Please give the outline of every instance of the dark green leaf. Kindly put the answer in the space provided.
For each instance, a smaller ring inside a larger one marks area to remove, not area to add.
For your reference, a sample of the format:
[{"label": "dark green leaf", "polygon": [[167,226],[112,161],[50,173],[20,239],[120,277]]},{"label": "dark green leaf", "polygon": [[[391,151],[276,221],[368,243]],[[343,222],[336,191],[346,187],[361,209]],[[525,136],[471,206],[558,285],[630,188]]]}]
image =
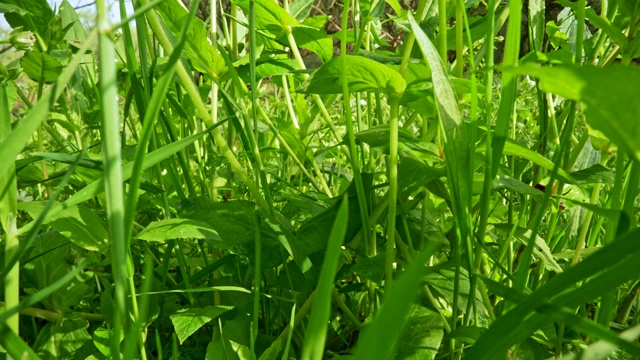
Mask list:
[{"label": "dark green leaf", "polygon": [[425,359],[434,359],[440,347],[444,334],[442,317],[437,313],[424,307],[414,304],[411,309],[401,336],[396,348],[393,359],[421,360]]},{"label": "dark green leaf", "polygon": [[49,54],[44,54],[36,50],[33,50],[28,52],[21,58],[20,63],[25,73],[33,80],[37,82],[42,81],[49,84],[54,83],[63,70],[62,64]]}]

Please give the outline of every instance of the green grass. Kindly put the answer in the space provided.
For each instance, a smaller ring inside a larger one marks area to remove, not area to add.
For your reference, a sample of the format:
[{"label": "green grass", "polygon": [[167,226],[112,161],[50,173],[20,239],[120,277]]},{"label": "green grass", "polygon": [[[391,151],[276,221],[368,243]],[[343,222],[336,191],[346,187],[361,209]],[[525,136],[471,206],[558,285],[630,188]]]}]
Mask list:
[{"label": "green grass", "polygon": [[[8,0],[2,9],[14,32],[4,32],[0,44],[10,47],[0,61],[0,194],[1,255],[0,338],[3,353],[12,358],[113,358],[304,359],[342,358],[429,359],[634,359],[639,357],[640,288],[637,203],[640,186],[640,68],[640,6],[631,0],[605,1],[596,10],[593,1],[563,2],[561,16],[545,1],[418,1],[413,12],[394,2],[345,1],[340,22],[347,30],[331,36],[324,31],[325,18],[309,16],[312,1],[236,0],[227,13],[216,7],[214,21],[197,19],[198,0],[187,9],[176,0],[134,2],[135,14],[122,13],[118,24],[108,23],[104,1],[96,2],[96,29],[86,28],[68,1],[54,11],[44,0]],[[393,49],[385,42],[386,23],[404,31],[403,43]]]}]

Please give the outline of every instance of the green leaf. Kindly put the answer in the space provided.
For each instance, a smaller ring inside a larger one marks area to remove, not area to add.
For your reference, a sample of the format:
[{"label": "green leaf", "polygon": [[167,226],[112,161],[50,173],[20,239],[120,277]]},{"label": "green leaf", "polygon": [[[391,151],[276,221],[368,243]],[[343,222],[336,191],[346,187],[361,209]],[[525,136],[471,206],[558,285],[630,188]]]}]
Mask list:
[{"label": "green leaf", "polygon": [[166,219],[150,223],[147,227],[136,236],[136,238],[148,241],[165,241],[173,239],[183,239],[187,238],[200,239],[211,239],[221,241],[220,237],[215,230],[205,222],[187,219]]},{"label": "green leaf", "polygon": [[[271,0],[255,0],[255,8],[256,30],[264,30],[270,33],[274,36],[279,36],[282,32],[286,32],[288,27],[294,26],[298,25],[298,21],[275,2]],[[238,6],[247,14],[249,14],[249,8],[250,0],[233,0],[232,2]]]},{"label": "green leaf", "polygon": [[356,351],[355,360],[387,359],[391,356],[397,342],[407,321],[407,317],[412,309],[413,303],[425,271],[425,266],[430,254],[426,252],[415,259],[414,263],[410,265],[394,284],[394,286],[388,294],[385,294],[385,300],[373,322],[365,329],[363,329]]},{"label": "green leaf", "polygon": [[[455,270],[452,268],[444,268],[436,269],[432,268],[424,278],[426,283],[434,290],[438,293],[451,304],[453,304],[454,292]],[[470,296],[470,283],[468,273],[466,269],[462,268],[460,270],[460,275],[458,293],[458,306],[461,311],[466,311],[467,306]],[[486,309],[482,301],[482,297],[478,289],[476,287],[475,296],[475,304],[479,312],[485,312]]]},{"label": "green leaf", "polygon": [[636,160],[640,160],[640,144],[637,140],[640,136],[640,103],[636,98],[636,94],[640,93],[640,68],[621,65],[614,65],[603,68],[592,66],[581,66],[563,65],[552,67],[543,67],[531,65],[505,68],[502,70],[518,74],[525,74],[539,78],[541,88],[545,91],[553,93],[569,99],[577,100],[583,103],[588,124],[595,129],[600,131],[614,143],[631,154]]},{"label": "green leaf", "polygon": [[233,306],[209,306],[202,308],[197,308],[183,309],[172,315],[170,317],[175,329],[176,334],[181,344],[191,335],[205,324],[233,308]]},{"label": "green leaf", "polygon": [[[557,263],[554,257],[544,239],[536,235],[535,240],[535,245],[533,252],[545,265],[549,269],[558,273],[562,272],[562,268]],[[520,227],[519,226],[515,231],[514,236],[517,241],[524,245],[527,244],[531,235],[531,230]],[[508,233],[513,230],[509,224],[497,224],[494,226],[498,229]]]},{"label": "green leaf", "polygon": [[102,220],[90,209],[83,205],[78,205],[64,210],[51,218],[47,219],[46,224],[50,226],[66,237],[77,245],[87,250],[96,251],[100,251],[106,248],[109,235]]},{"label": "green leaf", "polygon": [[467,221],[470,201],[472,196],[473,176],[471,169],[472,154],[469,136],[467,134],[467,124],[463,120],[453,86],[446,69],[434,45],[412,16],[408,13],[408,19],[420,49],[426,62],[430,67],[440,127],[444,134],[444,151],[448,163],[455,161],[455,165],[447,166],[448,181],[451,185],[449,191],[456,202],[452,208],[454,215],[459,221],[461,236],[466,237],[469,230]]},{"label": "green leaf", "polygon": [[493,186],[497,188],[505,188],[517,193],[524,195],[530,196],[538,200],[542,200],[544,197],[544,192],[533,187],[519,180],[506,175],[499,174],[494,180]]},{"label": "green leaf", "polygon": [[[534,331],[541,328],[550,321],[556,321],[553,317],[539,311],[545,304],[551,303],[557,306],[563,306],[571,309],[592,300],[632,279],[637,278],[637,258],[640,254],[640,248],[638,242],[640,230],[637,229],[620,237],[574,266],[567,269],[562,273],[552,278],[521,301],[507,313],[496,319],[486,332],[481,336],[467,354],[467,358],[491,358],[499,354],[505,354],[508,348],[523,341]],[[640,349],[635,344],[634,348],[640,355]]]},{"label": "green leaf", "polygon": [[473,344],[487,329],[482,327],[470,326],[462,326],[457,328],[451,332],[450,336],[457,341],[468,344]]},{"label": "green leaf", "polygon": [[[71,243],[68,239],[56,232],[47,232],[40,235],[35,239],[34,244],[26,253],[24,258],[30,259],[22,264],[22,273],[30,287],[40,290],[47,288],[74,270],[74,264],[84,253],[83,249]],[[92,293],[91,282],[86,283],[83,276],[76,276],[62,288],[55,291],[44,301],[45,308],[62,312],[68,310],[71,305],[76,306],[87,293]]]},{"label": "green leaf", "polygon": [[[252,262],[255,254],[255,229],[257,225],[255,219],[255,203],[249,201],[239,200],[224,202],[214,202],[208,198],[200,197],[183,201],[179,213],[180,217],[206,223],[216,231],[222,241],[219,245],[224,247],[237,254],[247,256]],[[264,221],[260,221],[260,226],[262,245],[262,263],[264,267],[272,267],[281,264],[284,259],[281,250],[281,245],[277,238],[277,234]]]},{"label": "green leaf", "polygon": [[33,80],[37,82],[42,81],[49,84],[54,83],[63,70],[63,65],[51,55],[42,53],[36,50],[33,50],[28,52],[21,58],[20,63],[25,73]]},{"label": "green leaf", "polygon": [[570,173],[571,177],[575,180],[577,184],[591,184],[598,183],[609,184],[613,184],[615,176],[614,172],[607,168],[599,164],[592,165],[594,166]]},{"label": "green leaf", "polygon": [[48,31],[51,19],[55,16],[49,4],[46,0],[6,0],[2,2],[5,9],[13,11],[9,12],[5,12],[5,18],[12,28],[23,27],[23,29],[38,33],[45,40]]},{"label": "green leaf", "polygon": [[392,358],[400,360],[419,360],[434,359],[440,347],[444,333],[442,317],[437,313],[424,307],[413,304],[405,324],[403,331]]},{"label": "green leaf", "polygon": [[[210,75],[216,79],[221,75],[225,68],[224,60],[212,44],[208,38],[208,32],[201,19],[193,19],[186,37],[186,46],[184,50],[185,56],[191,61],[194,68],[203,73]],[[175,35],[179,34],[185,21],[189,18],[188,12],[181,3],[176,0],[167,0],[159,3],[156,7],[171,30]]]},{"label": "green leaf", "polygon": [[[296,237],[306,255],[310,255],[324,251],[327,247],[327,242],[329,238],[330,230],[335,220],[343,200],[340,197],[339,200],[326,210],[304,222],[297,231]],[[356,199],[355,181],[352,181],[346,192],[349,194],[349,212],[348,216],[350,220],[347,226],[346,239],[352,239],[362,227],[359,205]],[[371,196],[372,192],[372,175],[364,173],[362,175],[366,196]]]},{"label": "green leaf", "polygon": [[289,11],[291,15],[293,15],[298,22],[301,22],[306,19],[309,15],[311,11],[314,1],[312,0],[294,0],[289,6]]},{"label": "green leaf", "polygon": [[[396,71],[375,61],[359,56],[347,55],[348,68],[347,69],[347,82],[350,93],[367,91],[383,93],[389,96],[400,96],[406,88],[406,83],[402,76]],[[342,89],[341,85],[343,68],[342,61],[340,57],[336,57],[319,68],[298,89],[298,92],[316,94],[342,94]]]},{"label": "green leaf", "polygon": [[14,359],[23,359],[25,358],[39,360],[40,358],[33,350],[30,346],[26,344],[22,338],[16,334],[8,327],[6,322],[0,322],[0,344],[7,353]]},{"label": "green leaf", "polygon": [[66,359],[75,358],[87,358],[97,352],[92,339],[87,330],[89,325],[88,321],[76,313],[69,313],[61,315],[53,325],[44,329],[39,335],[33,348],[40,349],[40,353],[55,355],[55,358],[62,358]]},{"label": "green leaf", "polygon": [[323,357],[327,330],[331,309],[331,302],[332,292],[334,288],[334,279],[338,268],[341,249],[341,246],[345,238],[348,221],[348,196],[344,195],[329,237],[328,245],[316,291],[316,296],[314,300],[314,304],[305,336],[304,346],[302,350],[302,358],[321,360]]},{"label": "green leaf", "polygon": [[[270,59],[269,60],[260,62],[256,64],[256,80],[260,80],[269,77],[288,74],[299,67],[298,66],[294,59]],[[250,64],[240,66],[236,69],[237,73],[245,83],[250,83]]]},{"label": "green leaf", "polygon": [[[323,63],[330,61],[333,57],[333,52],[334,48],[332,39],[328,36],[324,29],[301,25],[293,26],[291,30],[297,46],[304,49],[312,51],[322,59]],[[280,35],[277,40],[284,45],[288,45],[288,41],[284,35]]]}]

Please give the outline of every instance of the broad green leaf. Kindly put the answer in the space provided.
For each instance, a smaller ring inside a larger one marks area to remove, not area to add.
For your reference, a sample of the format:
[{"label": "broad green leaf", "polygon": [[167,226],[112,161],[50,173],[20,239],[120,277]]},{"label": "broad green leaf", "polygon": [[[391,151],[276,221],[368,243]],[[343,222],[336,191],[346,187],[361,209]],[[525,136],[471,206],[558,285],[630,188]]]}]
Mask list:
[{"label": "broad green leaf", "polygon": [[446,171],[442,168],[434,167],[429,165],[425,162],[412,157],[401,157],[400,160],[398,170],[398,190],[401,195],[401,198],[406,198],[412,194],[419,188],[426,185],[436,179],[446,176]]},{"label": "broad green leaf", "polygon": [[54,14],[49,4],[46,0],[6,0],[2,2],[4,10],[12,10],[5,13],[5,19],[13,29],[21,26],[25,30],[29,30],[39,34],[43,39],[47,38],[47,33],[49,29],[50,22],[54,16]]},{"label": "broad green leaf", "polygon": [[[40,235],[35,239],[34,244],[26,253],[24,258],[31,260],[22,264],[22,274],[27,282],[23,286],[29,285],[37,290],[41,290],[49,287],[65,276],[72,272],[76,261],[82,256],[85,250],[71,243],[68,239],[56,232],[47,232]],[[68,310],[71,305],[76,306],[87,293],[92,293],[93,283],[85,281],[85,274],[75,277],[62,288],[54,292],[43,301],[46,309],[55,310],[62,312]]]},{"label": "broad green leaf", "polygon": [[78,205],[64,210],[51,218],[47,219],[46,224],[50,226],[66,237],[77,245],[87,250],[96,251],[100,251],[106,248],[107,242],[109,235],[102,220],[90,209],[83,205]]},{"label": "broad green leaf", "polygon": [[[269,77],[288,74],[299,67],[298,66],[294,59],[270,59],[256,64],[256,80],[260,80]],[[245,83],[250,83],[250,68],[249,64],[240,66],[236,69],[237,73]]]},{"label": "broad green leaf", "polygon": [[410,313],[412,306],[425,271],[425,263],[427,262],[429,253],[425,252],[416,258],[413,264],[409,266],[405,272],[398,279],[389,293],[385,295],[385,299],[377,315],[372,323],[367,328],[362,330],[356,351],[355,360],[385,359],[389,359],[407,322],[407,317]]},{"label": "broad green leaf", "polygon": [[[298,25],[297,19],[288,13],[274,1],[270,0],[255,0],[255,8],[256,30],[264,30],[270,33],[274,36],[277,36],[286,31],[290,27]],[[249,0],[233,0],[232,2],[238,6],[247,14],[249,14]]]},{"label": "broad green leaf", "polygon": [[403,360],[419,360],[434,359],[440,347],[444,333],[442,317],[436,312],[421,306],[413,304],[401,336],[394,353],[392,359]]},{"label": "broad green leaf", "polygon": [[[430,269],[428,274],[424,278],[425,282],[448,302],[453,305],[454,293],[455,269],[451,268]],[[465,268],[461,268],[458,292],[458,306],[461,311],[466,311],[467,306],[470,296],[470,283],[468,273]],[[482,297],[477,287],[474,298],[475,302],[475,305],[479,312],[485,312],[486,309],[482,301]]]},{"label": "broad green leaf", "polygon": [[37,82],[42,81],[49,84],[54,83],[63,70],[63,65],[59,62],[51,55],[42,53],[36,50],[33,50],[28,52],[21,58],[20,63],[25,73],[33,80]]},{"label": "broad green leaf", "polygon": [[[93,332],[92,337],[94,346],[105,356],[108,358],[111,358],[111,353],[110,340],[113,335],[113,330],[105,329],[107,328],[100,327]],[[120,333],[122,337],[125,334]]]},{"label": "broad green leaf", "polygon": [[[186,57],[190,60],[195,69],[203,73],[211,75],[215,80],[221,75],[225,68],[224,60],[213,45],[208,37],[208,32],[203,23],[200,19],[193,19],[191,26],[187,34],[186,45],[184,52]],[[183,25],[189,16],[188,12],[181,3],[176,0],[167,0],[159,3],[156,7],[171,30],[176,36],[179,35]]]},{"label": "broad green leaf", "polygon": [[184,238],[221,240],[220,237],[214,229],[205,222],[187,219],[166,219],[158,221],[152,222],[135,237],[147,241],[159,241],[161,242],[173,239],[184,239]]},{"label": "broad green leaf", "polygon": [[[249,201],[239,200],[224,202],[214,202],[207,198],[200,197],[183,201],[179,213],[180,217],[206,223],[216,231],[222,241],[218,244],[237,254],[249,257],[250,262],[254,260],[255,248],[256,215],[255,203]],[[280,243],[277,239],[277,235],[264,221],[260,221],[260,226],[262,245],[262,263],[264,267],[272,267],[281,264],[284,259]]]},{"label": "broad green leaf", "polygon": [[450,336],[457,341],[468,344],[473,344],[487,329],[482,327],[470,326],[462,326],[457,328],[451,332]]},{"label": "broad green leaf", "polygon": [[71,24],[73,24],[70,30],[65,34],[65,38],[69,41],[84,41],[86,38],[86,33],[84,28],[72,4],[70,4],[68,0],[63,0],[59,8],[59,14],[61,18],[62,24],[64,26]]},{"label": "broad green leaf", "polygon": [[571,177],[575,180],[577,184],[591,184],[598,183],[609,184],[613,184],[615,175],[613,171],[599,164],[596,164],[590,167],[570,173]]},{"label": "broad green leaf", "polygon": [[[298,47],[301,48],[312,51],[322,59],[324,64],[333,58],[333,52],[334,48],[332,39],[327,34],[324,29],[301,25],[293,26],[291,30]],[[281,34],[276,40],[282,44],[288,46],[289,44],[286,36]]]},{"label": "broad green leaf", "polygon": [[[350,93],[367,91],[383,93],[389,96],[400,96],[404,91],[406,87],[406,82],[398,72],[375,61],[359,56],[347,55],[348,68],[347,69],[347,82]],[[336,57],[319,68],[305,82],[298,90],[300,92],[314,94],[338,94],[342,93],[341,81],[343,70],[341,57]]]},{"label": "broad green leaf", "polygon": [[233,308],[233,306],[209,306],[202,308],[197,308],[183,309],[172,315],[170,317],[175,329],[176,334],[181,344],[191,335],[205,324]]},{"label": "broad green leaf", "polygon": [[330,318],[332,293],[334,288],[334,280],[339,264],[341,246],[345,238],[348,221],[348,196],[345,195],[338,211],[330,234],[326,253],[316,291],[316,296],[314,300],[314,304],[305,336],[304,346],[302,350],[302,358],[319,360],[323,359],[327,329]]},{"label": "broad green leaf", "polygon": [[[338,197],[338,201],[333,204],[330,208],[307,220],[301,225],[296,234],[296,237],[306,255],[310,255],[324,251],[327,247],[327,243],[330,234],[330,230],[333,225],[343,199]],[[350,240],[355,236],[362,226],[360,212],[356,196],[355,181],[352,181],[349,186],[346,192],[349,196],[349,212],[348,216],[350,220],[347,226],[346,238]],[[362,175],[366,196],[371,196],[372,192],[372,178],[371,174],[363,173]]]},{"label": "broad green leaf", "polygon": [[504,71],[519,74],[534,76],[540,79],[540,85],[543,90],[570,99],[582,102],[587,122],[595,129],[600,131],[613,142],[621,148],[627,151],[636,159],[640,159],[640,142],[636,139],[640,138],[640,103],[636,98],[636,94],[640,93],[640,68],[632,66],[614,65],[606,67],[561,65],[553,67],[543,67],[531,65],[526,66],[505,68]]},{"label": "broad green leaf", "polygon": [[53,354],[57,358],[89,358],[97,352],[92,339],[87,330],[89,325],[88,321],[76,313],[67,313],[61,315],[55,323],[41,331],[34,345],[34,349],[39,349],[39,352],[45,354]]}]

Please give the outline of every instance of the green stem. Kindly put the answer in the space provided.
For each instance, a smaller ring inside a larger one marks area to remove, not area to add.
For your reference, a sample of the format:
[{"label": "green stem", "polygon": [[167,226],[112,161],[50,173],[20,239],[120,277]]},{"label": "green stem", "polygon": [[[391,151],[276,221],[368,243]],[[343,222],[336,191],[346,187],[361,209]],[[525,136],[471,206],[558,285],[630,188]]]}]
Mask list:
[{"label": "green stem", "polygon": [[[239,176],[249,191],[260,208],[270,212],[270,207],[263,197],[255,183],[248,175],[244,168],[238,160],[221,133],[217,130],[213,130],[212,133],[215,144],[229,163],[235,174]],[[189,74],[183,64],[180,61],[177,65],[176,72],[185,90],[191,99],[194,105],[197,114],[205,123],[209,127],[214,125],[211,120],[211,114],[202,100],[198,90]],[[162,48],[168,53],[173,52],[173,47],[159,19],[154,11],[147,12],[147,19]],[[149,2],[147,0],[140,0],[143,5]]]},{"label": "green stem", "polygon": [[395,260],[395,240],[394,242],[395,231],[398,184],[398,134],[399,118],[398,114],[399,110],[399,98],[395,97],[390,97],[390,117],[389,121],[390,129],[390,151],[388,168],[389,174],[389,203],[388,208],[387,231],[386,256],[385,267],[385,292],[390,290],[393,277],[393,264]]}]

